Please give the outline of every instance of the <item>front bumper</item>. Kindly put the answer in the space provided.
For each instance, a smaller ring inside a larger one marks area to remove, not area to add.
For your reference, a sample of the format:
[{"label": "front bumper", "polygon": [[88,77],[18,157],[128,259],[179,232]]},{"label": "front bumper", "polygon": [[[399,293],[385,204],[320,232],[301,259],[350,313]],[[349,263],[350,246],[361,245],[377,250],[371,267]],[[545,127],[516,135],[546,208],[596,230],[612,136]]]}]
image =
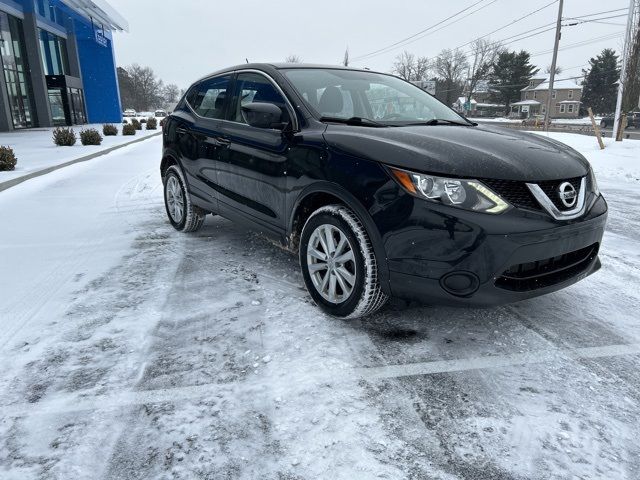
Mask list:
[{"label": "front bumper", "polygon": [[[512,212],[510,216],[482,216],[487,225],[478,225],[478,214],[458,213],[453,218],[450,208],[447,216],[441,211],[419,211],[425,207],[414,206],[411,215],[415,220],[387,232],[385,244],[391,291],[394,296],[428,303],[456,305],[489,306],[515,302],[559,290],[579,281],[601,268],[598,253],[604,232],[607,215],[606,203],[601,196],[584,217],[575,221],[562,223],[527,212]],[[528,225],[536,230],[526,231]]]}]

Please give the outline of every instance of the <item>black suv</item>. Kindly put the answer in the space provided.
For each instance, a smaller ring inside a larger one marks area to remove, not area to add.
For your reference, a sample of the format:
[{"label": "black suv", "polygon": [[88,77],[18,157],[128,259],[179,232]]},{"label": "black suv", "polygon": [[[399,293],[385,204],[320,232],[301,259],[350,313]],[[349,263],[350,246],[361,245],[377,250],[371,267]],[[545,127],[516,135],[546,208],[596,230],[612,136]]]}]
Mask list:
[{"label": "black suv", "polygon": [[539,136],[471,123],[416,86],[389,74],[347,68],[293,64],[247,64],[223,70],[195,82],[167,120],[163,133],[164,145],[161,169],[167,214],[172,225],[181,232],[197,231],[210,212],[244,224],[277,239],[299,255],[304,281],[315,302],[331,315],[354,318],[379,310],[390,295],[434,303],[490,305],[516,301],[562,289],[599,269],[598,252],[606,222],[607,206],[598,189],[594,175],[585,157],[561,143]]}]

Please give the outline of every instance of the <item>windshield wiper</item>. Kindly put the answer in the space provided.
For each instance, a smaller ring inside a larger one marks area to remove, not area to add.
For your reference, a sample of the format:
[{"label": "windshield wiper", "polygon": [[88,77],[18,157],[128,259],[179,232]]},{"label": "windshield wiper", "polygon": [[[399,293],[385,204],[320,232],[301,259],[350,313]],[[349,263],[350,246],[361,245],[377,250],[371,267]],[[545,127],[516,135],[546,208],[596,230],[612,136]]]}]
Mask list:
[{"label": "windshield wiper", "polygon": [[327,122],[341,123],[349,125],[359,126],[380,127],[386,127],[388,126],[383,124],[367,118],[353,116],[355,117],[345,118],[325,116],[320,118],[320,121]]},{"label": "windshield wiper", "polygon": [[431,120],[420,122],[414,122],[405,124],[402,126],[412,126],[425,125],[429,126],[436,125],[448,125],[471,126],[476,126],[477,124],[470,122],[466,123],[460,122],[454,120],[442,119],[431,119]]}]

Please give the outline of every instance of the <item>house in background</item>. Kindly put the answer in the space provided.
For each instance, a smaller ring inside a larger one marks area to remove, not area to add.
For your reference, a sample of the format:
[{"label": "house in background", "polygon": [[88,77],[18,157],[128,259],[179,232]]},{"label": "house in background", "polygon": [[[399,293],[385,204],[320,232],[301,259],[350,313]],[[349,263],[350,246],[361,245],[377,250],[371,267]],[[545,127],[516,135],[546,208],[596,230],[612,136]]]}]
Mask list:
[{"label": "house in background", "polygon": [[[549,93],[549,80],[548,75],[534,77],[531,79],[529,85],[521,90],[521,101],[510,104],[511,110],[510,117],[515,118],[528,118],[538,115],[544,115],[546,112],[546,106]],[[554,81],[554,88],[552,93],[550,118],[562,118],[567,119],[579,117],[579,113],[583,86],[577,84],[573,79],[565,80]]]},{"label": "house in background", "polygon": [[128,30],[127,21],[104,0],[0,0],[0,47],[3,71],[0,75],[0,131],[28,128],[91,123],[121,122],[121,111],[111,31]]}]

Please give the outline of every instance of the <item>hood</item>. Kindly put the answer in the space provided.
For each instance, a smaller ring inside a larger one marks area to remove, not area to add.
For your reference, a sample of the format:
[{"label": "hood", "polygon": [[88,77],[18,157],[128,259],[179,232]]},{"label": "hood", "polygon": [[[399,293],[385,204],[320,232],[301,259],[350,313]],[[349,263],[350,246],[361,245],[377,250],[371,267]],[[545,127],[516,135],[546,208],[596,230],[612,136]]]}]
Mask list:
[{"label": "hood", "polygon": [[447,176],[470,178],[485,178],[534,182],[548,180],[568,179],[588,175],[588,162],[578,152],[561,143],[542,136],[499,127],[485,126],[470,127],[445,125],[378,128],[329,124],[324,135],[329,147],[354,156],[410,170]]}]

